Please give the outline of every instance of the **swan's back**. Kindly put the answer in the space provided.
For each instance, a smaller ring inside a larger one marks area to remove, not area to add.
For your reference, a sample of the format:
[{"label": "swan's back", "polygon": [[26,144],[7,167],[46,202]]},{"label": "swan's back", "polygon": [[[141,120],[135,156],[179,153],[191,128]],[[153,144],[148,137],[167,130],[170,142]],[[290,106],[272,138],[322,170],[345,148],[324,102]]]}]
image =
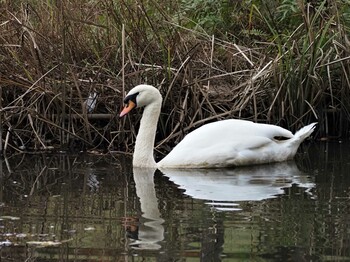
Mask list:
[{"label": "swan's back", "polygon": [[[230,119],[211,123],[203,126],[195,130],[186,136],[163,160],[158,163],[159,167],[185,168],[192,167],[204,168],[213,167],[224,167],[254,164],[283,161],[293,157],[300,143],[293,143],[295,136],[289,131],[278,126],[266,124],[258,124],[250,121]],[[286,140],[279,141],[274,137],[284,137]]]},{"label": "swan's back", "polygon": [[200,146],[209,145],[213,144],[215,139],[215,142],[228,142],[233,140],[237,140],[238,137],[245,137],[250,136],[263,137],[272,139],[275,137],[280,137],[291,138],[294,136],[290,131],[278,126],[266,124],[259,124],[249,121],[244,120],[228,119],[207,124],[195,130],[187,135],[181,142],[177,147],[181,144],[184,146],[189,145],[193,146],[193,143],[199,143]]}]

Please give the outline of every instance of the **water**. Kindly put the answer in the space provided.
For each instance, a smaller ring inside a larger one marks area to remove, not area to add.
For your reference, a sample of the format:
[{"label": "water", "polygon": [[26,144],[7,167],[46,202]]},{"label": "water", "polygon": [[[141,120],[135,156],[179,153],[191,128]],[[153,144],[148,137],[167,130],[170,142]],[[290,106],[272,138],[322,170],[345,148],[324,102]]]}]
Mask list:
[{"label": "water", "polygon": [[55,155],[13,156],[1,162],[0,215],[0,251],[1,261],[345,261],[350,260],[350,208],[349,143],[317,143],[303,147],[296,161],[278,164],[226,170],[205,170],[179,171],[163,170],[164,174],[158,171],[131,168],[131,158],[120,156],[70,155]]}]

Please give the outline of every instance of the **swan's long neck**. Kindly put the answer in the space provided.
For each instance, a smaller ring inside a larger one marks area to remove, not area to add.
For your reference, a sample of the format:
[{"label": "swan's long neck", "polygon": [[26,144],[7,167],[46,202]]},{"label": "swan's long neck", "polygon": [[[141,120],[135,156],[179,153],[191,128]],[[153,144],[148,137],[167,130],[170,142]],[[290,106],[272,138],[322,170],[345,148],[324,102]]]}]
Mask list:
[{"label": "swan's long neck", "polygon": [[153,153],[154,147],[156,130],[161,108],[161,97],[159,101],[153,102],[145,107],[141,120],[138,134],[136,140],[133,158],[133,166],[144,167],[156,167],[156,162],[155,162]]}]

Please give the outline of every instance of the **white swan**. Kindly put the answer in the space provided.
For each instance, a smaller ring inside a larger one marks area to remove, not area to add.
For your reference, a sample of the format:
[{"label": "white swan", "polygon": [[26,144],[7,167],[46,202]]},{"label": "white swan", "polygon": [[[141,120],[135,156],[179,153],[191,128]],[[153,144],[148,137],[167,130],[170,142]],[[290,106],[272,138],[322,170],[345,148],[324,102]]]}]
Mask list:
[{"label": "white swan", "polygon": [[[313,132],[316,123],[309,124],[298,131],[294,135],[289,131],[278,126],[266,124],[259,124],[249,121],[232,119],[219,121],[207,124],[195,130],[189,134],[164,158],[156,164],[153,154],[156,130],[161,108],[162,100],[161,94],[155,87],[148,85],[138,85],[129,91],[124,100],[126,105],[120,114],[120,117],[124,116],[134,108],[144,107],[143,115],[141,119],[139,131],[136,139],[135,148],[133,156],[133,166],[159,168],[210,168],[239,166],[284,161],[293,158],[301,142]],[[282,137],[287,138],[284,140],[277,140],[276,137]]]}]

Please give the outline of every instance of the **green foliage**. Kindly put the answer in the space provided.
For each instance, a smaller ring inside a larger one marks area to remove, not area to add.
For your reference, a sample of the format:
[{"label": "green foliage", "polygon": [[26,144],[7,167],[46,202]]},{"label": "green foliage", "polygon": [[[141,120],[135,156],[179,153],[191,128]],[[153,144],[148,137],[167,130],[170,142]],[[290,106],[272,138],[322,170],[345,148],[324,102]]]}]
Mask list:
[{"label": "green foliage", "polygon": [[282,5],[279,5],[277,9],[276,18],[280,23],[284,23],[291,26],[292,24],[296,25],[296,24],[301,22],[300,10],[298,5],[298,1],[292,0],[283,0],[281,4]]},{"label": "green foliage", "polygon": [[[179,12],[179,16],[182,20],[182,24],[187,27],[205,32],[210,35],[214,34],[218,34],[222,36],[228,34],[232,34],[234,29],[247,26],[247,22],[243,22],[248,19],[249,5],[249,1],[226,1],[222,0],[218,1],[212,0],[196,0],[184,1],[182,0]],[[244,17],[244,20],[240,19]]]}]

